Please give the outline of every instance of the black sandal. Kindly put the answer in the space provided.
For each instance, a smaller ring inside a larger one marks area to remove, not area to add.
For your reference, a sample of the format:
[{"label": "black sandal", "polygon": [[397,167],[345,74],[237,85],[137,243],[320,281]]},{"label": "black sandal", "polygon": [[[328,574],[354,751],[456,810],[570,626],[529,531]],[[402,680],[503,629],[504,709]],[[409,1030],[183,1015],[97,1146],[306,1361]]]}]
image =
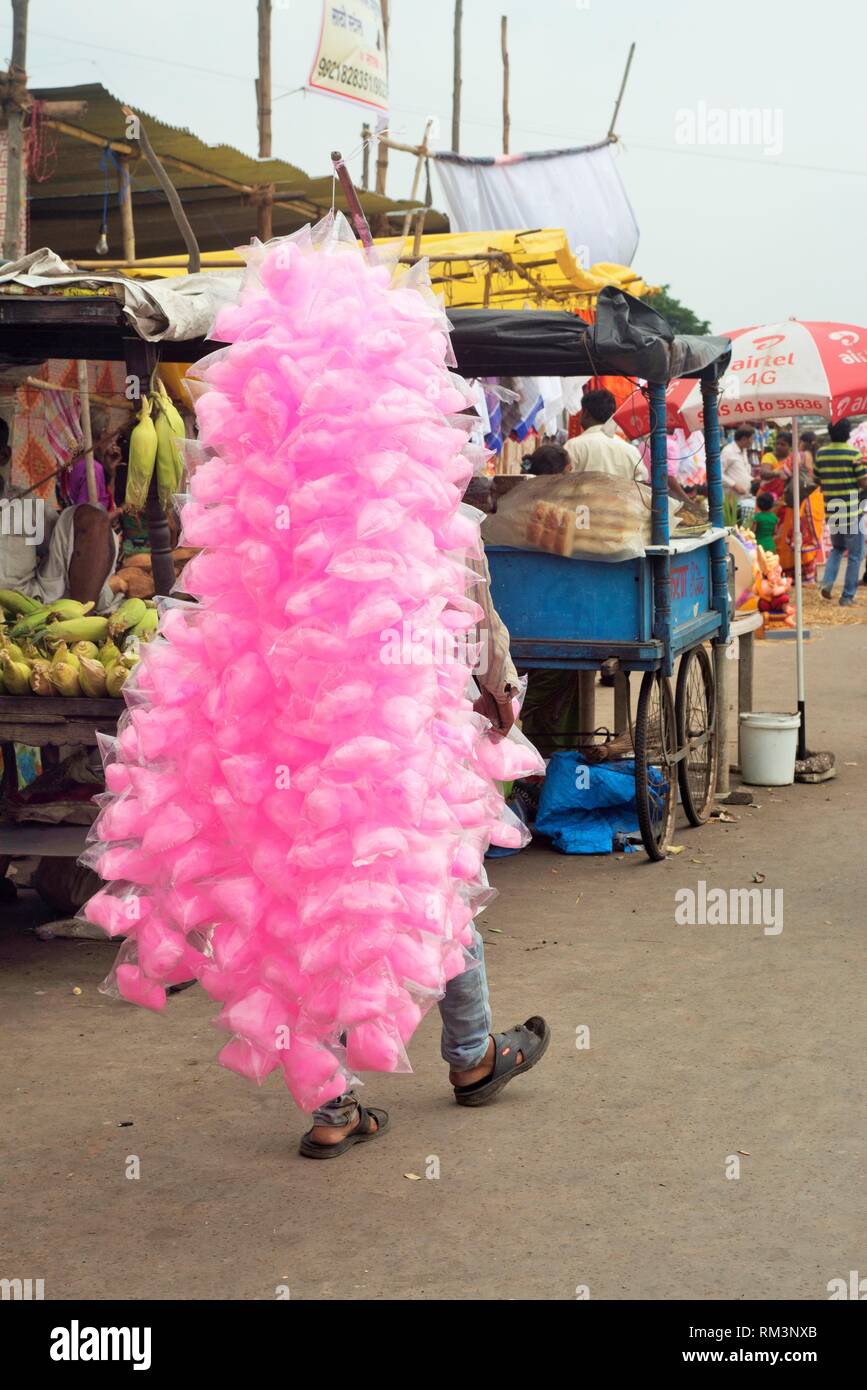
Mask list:
[{"label": "black sandal", "polygon": [[[383,1110],[365,1106],[358,1102],[359,1121],[355,1129],[342,1140],[334,1144],[325,1144],[312,1140],[309,1132],[302,1137],[299,1144],[299,1151],[302,1156],[314,1159],[327,1159],[339,1157],[355,1144],[368,1142],[387,1132],[389,1125],[388,1113]],[[370,1128],[371,1117],[376,1123],[377,1129]]]},{"label": "black sandal", "polygon": [[[454,1087],[454,1095],[457,1104],[465,1106],[481,1106],[493,1100],[513,1077],[531,1069],[542,1058],[550,1043],[550,1029],[544,1019],[535,1015],[524,1023],[504,1033],[494,1035],[495,1055],[493,1071],[487,1076],[468,1086]],[[516,1059],[519,1052],[523,1054],[523,1061],[517,1064]]]}]

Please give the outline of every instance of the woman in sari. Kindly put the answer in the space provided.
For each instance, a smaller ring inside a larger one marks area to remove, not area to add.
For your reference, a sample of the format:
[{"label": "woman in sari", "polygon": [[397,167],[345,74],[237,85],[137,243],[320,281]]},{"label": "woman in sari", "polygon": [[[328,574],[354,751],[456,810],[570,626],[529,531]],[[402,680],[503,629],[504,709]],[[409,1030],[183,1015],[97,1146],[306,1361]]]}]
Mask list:
[{"label": "woman in sari", "polygon": [[[817,576],[817,565],[824,562],[825,554],[822,543],[825,518],[824,498],[821,489],[811,480],[802,477],[804,493],[800,506],[801,558],[802,581],[806,584],[815,584]],[[784,574],[793,578],[795,569],[793,489],[791,479],[785,489],[784,502],[775,535],[776,548]]]}]

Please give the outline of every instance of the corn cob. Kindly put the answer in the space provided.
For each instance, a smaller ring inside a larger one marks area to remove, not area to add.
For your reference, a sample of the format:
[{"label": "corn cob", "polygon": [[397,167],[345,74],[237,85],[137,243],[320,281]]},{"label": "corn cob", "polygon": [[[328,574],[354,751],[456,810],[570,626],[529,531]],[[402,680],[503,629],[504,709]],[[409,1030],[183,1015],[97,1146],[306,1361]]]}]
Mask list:
[{"label": "corn cob", "polygon": [[120,605],[110,616],[108,620],[108,635],[113,638],[125,632],[143,619],[148,610],[143,600],[139,598],[130,598]]},{"label": "corn cob", "polygon": [[106,696],[107,672],[99,660],[85,657],[81,659],[79,674],[79,679],[83,693],[87,696],[97,698]]},{"label": "corn cob", "polygon": [[100,616],[84,616],[51,624],[43,636],[52,643],[62,641],[72,642],[83,641],[101,642],[108,634],[108,618]]},{"label": "corn cob", "polygon": [[30,687],[33,693],[40,696],[54,695],[54,687],[50,679],[50,663],[42,659],[38,659],[32,663],[30,678]]},{"label": "corn cob", "polygon": [[8,614],[23,617],[37,612],[42,606],[40,602],[16,591],[15,590],[0,590],[0,605]]},{"label": "corn cob", "polygon": [[128,636],[143,641],[148,641],[158,629],[159,616],[156,608],[148,608],[145,613],[129,631]]},{"label": "corn cob", "polygon": [[147,396],[143,395],[137,423],[131,432],[129,450],[129,463],[125,499],[126,508],[133,514],[139,514],[144,508],[156,462],[158,441],[156,429],[151,416],[151,403]]},{"label": "corn cob", "polygon": [[165,512],[171,508],[174,495],[179,490],[183,473],[183,460],[179,441],[185,438],[185,429],[179,413],[168,395],[162,382],[158,380],[157,389],[152,395],[151,400],[154,413],[157,442],[156,470],[160,501]]},{"label": "corn cob", "polygon": [[106,693],[113,698],[119,697],[129,673],[128,669],[121,661],[117,661],[109,668],[106,674]]},{"label": "corn cob", "polygon": [[79,696],[81,692],[78,671],[67,663],[60,663],[49,668],[48,677],[54,687],[61,695],[69,697]]},{"label": "corn cob", "polygon": [[30,690],[30,666],[25,662],[14,662],[5,652],[0,655],[0,663],[3,673],[4,683],[7,693],[14,696],[28,694]]}]

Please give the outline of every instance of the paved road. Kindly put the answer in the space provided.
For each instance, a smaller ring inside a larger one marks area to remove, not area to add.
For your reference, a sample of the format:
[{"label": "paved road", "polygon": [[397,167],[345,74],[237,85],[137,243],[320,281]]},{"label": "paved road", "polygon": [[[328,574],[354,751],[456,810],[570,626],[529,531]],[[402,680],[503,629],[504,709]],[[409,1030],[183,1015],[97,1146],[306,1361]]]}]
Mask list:
[{"label": "paved road", "polygon": [[[493,868],[501,896],[483,917],[497,1021],[501,1027],[543,1010],[555,1031],[548,1059],[489,1110],[455,1108],[438,1057],[436,1017],[427,1018],[412,1047],[416,1075],[374,1079],[368,1097],[393,1111],[390,1136],[333,1164],[310,1164],[294,1154],[302,1120],[276,1082],[258,1091],[212,1064],[220,1041],[210,1021],[216,1009],[198,989],[176,996],[162,1019],[103,999],[95,989],[113,957],[110,945],[37,940],[27,933],[35,912],[25,900],[0,936],[0,1094],[11,1101],[2,1128],[2,1277],[44,1277],[47,1298],[271,1299],[282,1285],[297,1299],[570,1299],[585,1285],[593,1298],[822,1299],[829,1279],[867,1268],[863,1214],[864,904],[867,628],[826,630],[810,645],[811,744],[835,749],[841,768],[836,783],[758,793],[759,810],[737,810],[737,823],[678,832],[683,853],[656,867],[639,855],[583,860],[534,849]],[[754,872],[783,892],[783,931],[767,935],[761,925],[679,926],[673,919],[678,888],[751,886]],[[763,643],[757,657],[758,704],[768,708],[791,707],[792,649]],[[124,1176],[132,1155],[140,1158],[140,1179]],[[578,1028],[589,1028],[590,1048],[575,1047]],[[730,1155],[740,1159],[740,1177],[726,1178]]]}]

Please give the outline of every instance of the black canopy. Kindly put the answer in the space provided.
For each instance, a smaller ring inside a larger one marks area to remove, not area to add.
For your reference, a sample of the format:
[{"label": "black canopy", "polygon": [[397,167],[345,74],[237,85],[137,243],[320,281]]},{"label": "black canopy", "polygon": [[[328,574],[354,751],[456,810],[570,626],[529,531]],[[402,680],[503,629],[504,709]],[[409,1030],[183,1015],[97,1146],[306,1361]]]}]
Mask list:
[{"label": "black canopy", "polygon": [[676,336],[665,319],[646,303],[620,290],[607,286],[598,297],[595,323],[591,325],[569,312],[532,310],[514,311],[455,309],[449,311],[453,344],[459,372],[466,376],[548,376],[623,375],[662,383],[681,376],[697,376],[709,368],[717,378],[724,372],[731,358],[731,343],[726,337]]}]

